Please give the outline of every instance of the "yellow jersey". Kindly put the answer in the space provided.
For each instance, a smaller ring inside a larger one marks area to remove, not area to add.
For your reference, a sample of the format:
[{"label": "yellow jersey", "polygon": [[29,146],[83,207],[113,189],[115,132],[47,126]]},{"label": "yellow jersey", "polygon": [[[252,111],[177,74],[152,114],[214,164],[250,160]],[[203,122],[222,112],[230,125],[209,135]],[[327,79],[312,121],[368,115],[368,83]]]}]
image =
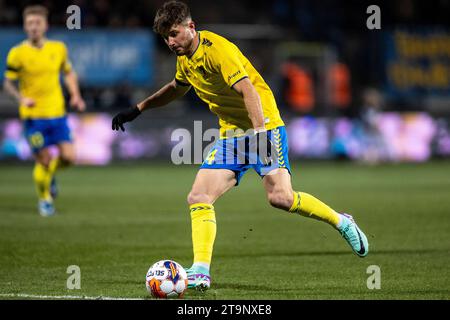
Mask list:
[{"label": "yellow jersey", "polygon": [[61,117],[65,115],[65,104],[60,81],[60,71],[67,73],[71,71],[71,64],[68,57],[67,49],[64,43],[59,41],[54,41],[46,40],[41,48],[32,46],[28,41],[24,41],[11,49],[8,54],[7,59],[7,68],[4,77],[13,80],[18,80],[19,84],[19,91],[22,96],[31,98],[35,101],[34,105],[30,107],[23,105],[19,105],[19,114],[21,119],[44,119]]},{"label": "yellow jersey", "polygon": [[247,77],[254,86],[260,97],[264,114],[266,130],[270,130],[284,125],[282,120],[272,91],[259,73],[242,53],[237,46],[223,37],[209,31],[198,31],[199,45],[195,52],[190,57],[178,55],[175,79],[179,85],[191,85],[195,90],[199,98],[209,105],[210,110],[218,116],[221,137],[226,137],[227,131],[241,129],[245,131],[253,127],[246,108],[243,97],[232,88],[234,84]]}]

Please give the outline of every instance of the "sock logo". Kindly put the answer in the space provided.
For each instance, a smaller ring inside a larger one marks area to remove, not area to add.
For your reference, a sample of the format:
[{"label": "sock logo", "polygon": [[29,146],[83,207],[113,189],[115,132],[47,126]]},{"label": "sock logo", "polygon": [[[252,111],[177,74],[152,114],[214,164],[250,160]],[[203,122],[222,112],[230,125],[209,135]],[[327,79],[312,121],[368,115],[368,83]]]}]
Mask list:
[{"label": "sock logo", "polygon": [[193,207],[192,206],[191,211],[203,210],[212,209],[212,206],[198,206],[197,207]]}]

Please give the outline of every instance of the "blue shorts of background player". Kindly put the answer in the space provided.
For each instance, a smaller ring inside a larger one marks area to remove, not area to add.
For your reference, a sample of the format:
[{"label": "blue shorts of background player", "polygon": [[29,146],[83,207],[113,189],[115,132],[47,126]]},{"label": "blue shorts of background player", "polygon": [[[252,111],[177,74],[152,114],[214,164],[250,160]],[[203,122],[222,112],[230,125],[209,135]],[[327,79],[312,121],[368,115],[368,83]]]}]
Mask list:
[{"label": "blue shorts of background player", "polygon": [[42,149],[52,145],[56,145],[63,142],[70,142],[72,141],[70,129],[67,122],[67,116],[62,117],[47,119],[30,119],[24,120],[24,126],[25,136],[34,154],[38,153]]},{"label": "blue shorts of background player", "polygon": [[203,169],[227,169],[234,172],[237,180],[236,185],[238,185],[240,180],[247,170],[251,168],[255,170],[261,178],[268,174],[271,171],[278,168],[286,168],[291,173],[288,155],[288,143],[286,129],[283,125],[274,129],[268,131],[268,135],[271,140],[273,145],[272,162],[270,165],[263,165],[256,153],[251,151],[249,144],[250,138],[247,136],[236,137],[217,140],[205,159],[200,168]]}]

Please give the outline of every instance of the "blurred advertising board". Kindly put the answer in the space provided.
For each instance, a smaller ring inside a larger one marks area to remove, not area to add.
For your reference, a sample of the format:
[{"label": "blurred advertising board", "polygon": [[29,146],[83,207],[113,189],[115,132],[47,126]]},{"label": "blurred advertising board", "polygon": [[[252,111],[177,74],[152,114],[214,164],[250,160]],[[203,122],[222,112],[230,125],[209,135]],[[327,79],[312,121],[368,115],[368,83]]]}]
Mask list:
[{"label": "blurred advertising board", "polygon": [[450,98],[450,29],[436,28],[422,28],[418,27],[413,29],[398,29],[384,33],[384,53],[386,84],[387,93],[394,99],[400,99],[404,98],[413,99],[433,96],[438,97],[446,97]]},{"label": "blurred advertising board", "polygon": [[[154,35],[147,30],[140,29],[124,30],[117,31],[96,29],[73,31],[62,29],[51,29],[48,33],[48,38],[65,42],[68,48],[71,61],[80,78],[80,82],[85,86],[106,86],[125,83],[139,86],[150,85],[153,79],[154,69]],[[0,68],[2,75],[5,68],[7,54],[11,47],[26,39],[24,32],[18,28],[2,28],[0,32]]]},{"label": "blurred advertising board", "polygon": [[[287,121],[287,128],[291,159],[347,159],[371,163],[384,162],[423,162],[435,157],[450,158],[450,134],[449,123],[443,119],[435,119],[424,113],[379,113],[369,122],[362,119],[338,118],[334,119],[328,118],[301,117],[291,118]],[[202,121],[187,117],[182,117],[175,119],[148,119],[144,116],[135,122],[127,123],[127,132],[115,132],[111,130],[111,116],[106,113],[92,113],[83,115],[69,114],[69,124],[72,130],[79,164],[94,165],[105,165],[115,160],[157,160],[170,162],[173,150],[182,143],[186,143],[187,147],[193,151],[198,139],[205,149],[214,140],[205,138],[209,128],[217,127],[215,121]],[[0,161],[30,160],[32,155],[22,131],[22,123],[17,118],[0,119]],[[181,141],[172,138],[176,129],[191,133],[192,139]],[[202,123],[201,131],[196,129],[195,123]]]}]

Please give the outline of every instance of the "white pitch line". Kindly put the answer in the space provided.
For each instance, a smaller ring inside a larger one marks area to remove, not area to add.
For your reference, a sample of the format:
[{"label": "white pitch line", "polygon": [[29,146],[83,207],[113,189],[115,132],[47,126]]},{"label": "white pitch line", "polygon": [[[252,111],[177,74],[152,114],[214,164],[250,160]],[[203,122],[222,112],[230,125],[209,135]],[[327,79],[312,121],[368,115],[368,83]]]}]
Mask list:
[{"label": "white pitch line", "polygon": [[6,294],[0,294],[0,298],[4,297],[5,298],[20,298],[43,299],[63,299],[68,300],[72,299],[85,300],[146,300],[142,298],[131,298],[115,297],[99,296],[95,297],[91,296],[80,296],[64,295],[60,296],[42,295],[37,295],[21,293],[8,293]]}]

